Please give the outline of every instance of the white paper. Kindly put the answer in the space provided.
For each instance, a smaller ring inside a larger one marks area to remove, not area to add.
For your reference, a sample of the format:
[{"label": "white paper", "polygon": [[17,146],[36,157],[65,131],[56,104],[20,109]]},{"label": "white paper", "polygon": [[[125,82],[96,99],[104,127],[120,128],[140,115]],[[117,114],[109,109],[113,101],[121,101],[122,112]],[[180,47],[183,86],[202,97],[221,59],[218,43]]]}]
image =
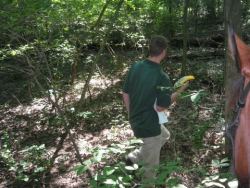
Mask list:
[{"label": "white paper", "polygon": [[154,104],[154,108],[158,115],[159,120],[159,124],[167,123],[168,121],[167,117],[163,111],[162,112],[158,112],[156,108],[157,99],[156,99]]}]

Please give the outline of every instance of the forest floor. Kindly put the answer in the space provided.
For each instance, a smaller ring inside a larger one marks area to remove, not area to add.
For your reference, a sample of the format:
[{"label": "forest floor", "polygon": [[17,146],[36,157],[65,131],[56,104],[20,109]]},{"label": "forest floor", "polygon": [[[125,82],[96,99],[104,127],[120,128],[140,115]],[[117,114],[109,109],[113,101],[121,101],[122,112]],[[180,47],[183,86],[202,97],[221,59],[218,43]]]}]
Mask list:
[{"label": "forest floor", "polygon": [[[47,98],[36,98],[28,103],[22,103],[16,97],[17,105],[1,105],[0,110],[1,159],[0,164],[0,187],[63,187],[67,188],[74,187],[88,187],[89,178],[87,172],[77,176],[76,171],[68,171],[80,164],[76,157],[76,153],[71,139],[67,135],[62,145],[59,141],[64,139],[65,131],[55,109],[49,104]],[[160,162],[166,164],[170,162],[179,161],[178,166],[181,170],[173,171],[168,178],[179,178],[179,183],[189,187],[207,187],[207,183],[221,184],[227,187],[227,178],[223,183],[220,177],[216,179],[215,175],[228,171],[228,167],[221,166],[225,157],[224,148],[224,135],[215,130],[215,125],[223,119],[224,97],[218,83],[208,82],[207,77],[203,75],[204,71],[211,78],[218,70],[212,61],[209,69],[203,67],[203,73],[200,69],[189,71],[198,78],[189,87],[190,91],[204,90],[208,93],[202,96],[199,102],[195,104],[187,97],[180,99],[164,112],[169,116],[169,122],[165,125],[171,133],[171,139],[162,147]],[[81,157],[84,161],[91,159],[97,148],[108,148],[135,138],[127,120],[127,113],[122,101],[122,86],[128,69],[123,69],[111,75],[100,69],[100,74],[92,78],[83,113],[78,117],[73,116],[74,106],[80,98],[82,89],[84,85],[82,81],[78,80],[65,92],[61,103],[70,123],[71,133],[79,149]],[[132,149],[124,149],[124,152],[108,154],[105,161],[92,164],[89,169],[93,175],[102,173],[103,168],[109,166],[117,166],[121,161],[122,157]],[[34,169],[46,163],[60,146],[60,143],[62,147],[59,152],[50,171],[39,173],[34,173]],[[177,64],[173,63],[163,69],[171,76],[175,76]],[[29,182],[29,178],[38,176],[36,181]],[[17,180],[18,175],[23,181]],[[137,148],[140,144],[135,144]]]}]

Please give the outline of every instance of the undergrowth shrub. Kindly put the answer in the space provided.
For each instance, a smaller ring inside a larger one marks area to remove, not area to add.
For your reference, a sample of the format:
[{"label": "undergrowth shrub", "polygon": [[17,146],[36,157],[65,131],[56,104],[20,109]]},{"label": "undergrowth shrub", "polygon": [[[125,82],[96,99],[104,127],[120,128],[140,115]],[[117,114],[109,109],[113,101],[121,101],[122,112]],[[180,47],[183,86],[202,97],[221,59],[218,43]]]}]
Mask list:
[{"label": "undergrowth shrub", "polygon": [[26,146],[24,149],[20,150],[19,140],[14,137],[9,135],[7,130],[5,130],[1,139],[2,148],[0,151],[0,159],[1,161],[7,169],[15,174],[15,178],[14,176],[15,181],[33,182],[37,182],[44,176],[40,175],[50,166],[50,162],[49,160],[51,156],[49,154],[46,150],[45,145],[43,144],[39,146],[38,145]]}]

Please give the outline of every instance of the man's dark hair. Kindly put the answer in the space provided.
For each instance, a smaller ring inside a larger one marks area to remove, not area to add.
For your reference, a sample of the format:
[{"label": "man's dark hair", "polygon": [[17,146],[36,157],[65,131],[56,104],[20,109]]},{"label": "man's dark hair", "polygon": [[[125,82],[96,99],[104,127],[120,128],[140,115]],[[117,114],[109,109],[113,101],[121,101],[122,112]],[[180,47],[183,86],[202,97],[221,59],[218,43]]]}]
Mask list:
[{"label": "man's dark hair", "polygon": [[155,36],[153,37],[152,37],[149,43],[149,55],[152,56],[157,56],[161,54],[163,50],[165,50],[167,47],[167,41],[165,37],[161,36]]}]

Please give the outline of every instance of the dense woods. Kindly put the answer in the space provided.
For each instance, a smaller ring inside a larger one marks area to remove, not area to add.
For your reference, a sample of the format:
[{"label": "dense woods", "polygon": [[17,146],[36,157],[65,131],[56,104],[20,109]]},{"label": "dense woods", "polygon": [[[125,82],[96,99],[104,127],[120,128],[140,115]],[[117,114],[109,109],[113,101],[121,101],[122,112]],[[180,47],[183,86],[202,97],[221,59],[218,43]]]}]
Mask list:
[{"label": "dense woods", "polygon": [[190,83],[189,90],[181,95],[179,100],[164,112],[170,117],[167,126],[171,133],[171,138],[161,151],[161,159],[156,187],[231,187],[237,187],[235,176],[230,166],[230,145],[216,124],[232,121],[232,110],[226,106],[232,87],[233,80],[238,76],[228,50],[227,37],[227,20],[231,19],[236,32],[245,42],[249,44],[250,26],[249,0],[92,0],[45,0],[41,1],[25,0],[0,0],[0,89],[0,187],[146,187],[140,184],[140,165],[126,166],[121,160],[124,155],[141,143],[140,139],[135,139],[127,119],[127,113],[123,103],[121,91],[127,71],[133,63],[147,57],[148,40],[155,35],[164,35],[168,40],[167,56],[162,63],[162,68],[169,76],[173,84],[183,75],[194,75],[196,79]]}]

